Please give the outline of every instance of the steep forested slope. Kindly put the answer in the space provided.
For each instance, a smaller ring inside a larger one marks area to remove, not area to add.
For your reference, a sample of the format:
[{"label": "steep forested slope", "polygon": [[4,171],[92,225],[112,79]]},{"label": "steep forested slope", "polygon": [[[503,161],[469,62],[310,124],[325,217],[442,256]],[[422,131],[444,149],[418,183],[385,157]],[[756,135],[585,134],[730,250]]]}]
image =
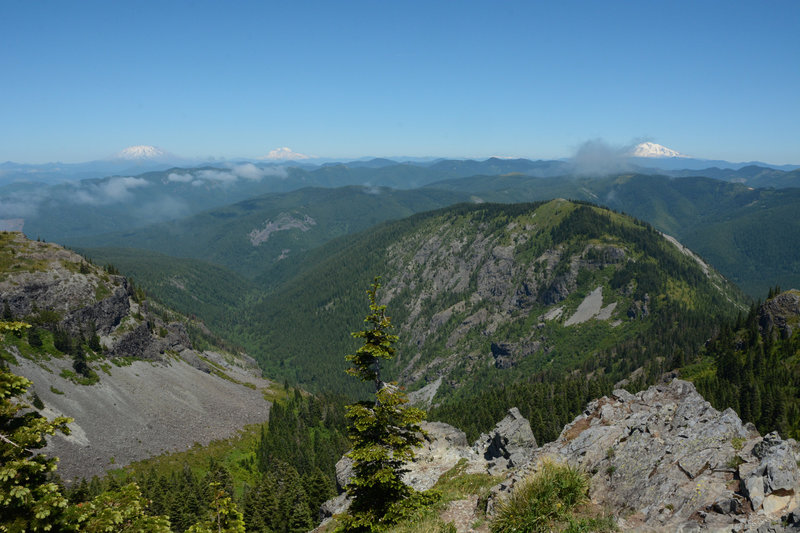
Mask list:
[{"label": "steep forested slope", "polygon": [[771,292],[766,302],[759,306],[754,305],[748,314],[740,316],[735,323],[723,325],[718,334],[710,340],[697,361],[688,361],[689,365],[681,370],[681,374],[694,381],[699,391],[718,408],[733,407],[745,421],[753,422],[764,433],[777,430],[786,438],[800,438],[800,291],[793,290],[782,293]]},{"label": "steep forested slope", "polygon": [[676,237],[700,255],[754,298],[764,294],[773,285],[800,286],[800,219],[794,214],[800,202],[800,189],[756,189],[741,184],[700,177],[674,178],[652,175],[627,174],[605,178],[587,178],[569,177],[538,179],[522,176],[478,176],[435,183],[430,186],[451,190],[466,190],[488,201],[514,202],[543,200],[555,197],[571,198],[593,202],[624,212],[648,222],[658,229]]},{"label": "steep forested slope", "polygon": [[259,292],[257,285],[227,268],[188,258],[178,258],[147,250],[128,248],[97,248],[85,249],[77,248],[79,252],[97,264],[112,265],[122,271],[148,293],[167,306],[187,316],[196,316],[215,326],[224,334],[230,311],[238,307],[252,295]]},{"label": "steep forested slope", "polygon": [[[358,329],[364,306],[364,291],[374,275],[383,275],[382,303],[387,304],[401,341],[392,375],[436,404],[455,406],[449,416],[464,412],[464,405],[481,406],[466,423],[476,427],[496,419],[509,404],[499,400],[519,382],[544,382],[552,389],[574,370],[597,377],[597,383],[577,378],[585,393],[574,395],[576,408],[593,393],[657,358],[665,368],[677,351],[695,351],[708,334],[708,324],[743,307],[740,293],[712,269],[650,227],[600,208],[559,200],[541,204],[493,205],[463,205],[411,217],[323,247],[306,256],[315,266],[241,314],[238,338],[256,354],[268,375],[281,375],[317,390],[347,388],[341,357],[354,347],[346,332]],[[516,403],[531,406],[536,387],[527,387],[529,394]],[[485,395],[498,401],[472,402]],[[567,417],[572,399],[563,405]]]}]

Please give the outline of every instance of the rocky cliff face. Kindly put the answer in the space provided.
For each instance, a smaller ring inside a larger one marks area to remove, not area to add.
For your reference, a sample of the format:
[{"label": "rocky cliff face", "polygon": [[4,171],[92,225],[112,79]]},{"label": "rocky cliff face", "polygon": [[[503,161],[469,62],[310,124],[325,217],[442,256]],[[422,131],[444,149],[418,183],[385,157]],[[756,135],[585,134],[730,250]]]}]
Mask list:
[{"label": "rocky cliff face", "polygon": [[131,295],[127,280],[121,276],[113,276],[88,263],[79,255],[53,244],[28,240],[20,233],[4,232],[0,240],[1,249],[5,265],[0,270],[0,305],[15,317],[21,318],[30,317],[46,310],[54,313],[56,325],[75,335],[98,332],[103,335],[110,333],[130,311],[129,299]]},{"label": "rocky cliff face", "polygon": [[707,305],[709,313],[735,308],[729,283],[674,240],[622,216],[562,200],[554,200],[525,212],[485,214],[475,210],[442,214],[433,221],[397,238],[387,247],[381,301],[393,311],[400,342],[396,373],[398,380],[415,390],[442,377],[445,385],[433,399],[433,405],[468,381],[463,376],[478,374],[490,366],[502,371],[524,366],[528,369],[541,367],[549,358],[570,352],[570,344],[580,344],[581,333],[593,327],[607,338],[624,339],[634,328],[640,335],[642,319],[656,320],[667,305],[683,305],[696,311]]},{"label": "rocky cliff face", "polygon": [[[759,532],[800,531],[800,446],[793,440],[783,441],[775,432],[762,437],[751,424],[743,424],[733,410],[717,411],[698,394],[691,383],[675,379],[634,395],[623,390],[591,402],[580,416],[566,426],[557,440],[538,448],[528,425],[515,408],[490,432],[469,447],[460,431],[441,423],[427,424],[428,441],[409,468],[406,482],[418,489],[431,488],[439,476],[460,460],[468,462],[465,471],[505,475],[505,480],[493,489],[485,509],[490,517],[498,501],[512,493],[524,479],[537,472],[545,461],[571,464],[590,476],[590,502],[614,516],[621,531],[694,531]],[[459,531],[472,531],[470,525],[481,513],[475,498],[468,507],[451,504],[448,509],[461,508],[464,520],[453,520]],[[346,499],[339,497],[339,507],[326,507],[328,514],[346,509]]]},{"label": "rocky cliff face", "polygon": [[765,302],[759,309],[759,326],[762,333],[767,332],[771,332],[784,338],[790,338],[800,323],[800,291],[796,290],[791,290],[779,294]]},{"label": "rocky cliff face", "polygon": [[87,339],[97,334],[105,352],[109,357],[131,357],[140,359],[161,360],[167,352],[179,353],[192,346],[184,326],[178,322],[171,322],[150,311],[146,302],[137,302],[133,289],[125,277],[111,274],[89,263],[82,256],[53,244],[28,240],[20,233],[2,233],[0,253],[9,265],[0,271],[0,308],[15,318],[42,325],[47,329],[64,331],[76,339]]},{"label": "rocky cliff face", "polygon": [[[247,424],[266,421],[270,407],[261,390],[269,387],[252,358],[213,351],[195,351],[181,316],[137,298],[132,286],[123,276],[114,275],[85,261],[82,257],[56,245],[28,240],[20,233],[1,232],[0,237],[0,309],[5,315],[34,324],[37,328],[64,333],[81,346],[87,365],[100,380],[81,380],[73,364],[73,357],[42,345],[34,350],[24,339],[0,339],[0,354],[15,372],[33,381],[32,390],[45,405],[39,411],[49,417],[62,415],[74,418],[69,436],[58,435],[50,439],[46,452],[60,457],[59,472],[66,480],[95,475],[156,454],[228,437]],[[89,350],[89,339],[99,341]]]}]

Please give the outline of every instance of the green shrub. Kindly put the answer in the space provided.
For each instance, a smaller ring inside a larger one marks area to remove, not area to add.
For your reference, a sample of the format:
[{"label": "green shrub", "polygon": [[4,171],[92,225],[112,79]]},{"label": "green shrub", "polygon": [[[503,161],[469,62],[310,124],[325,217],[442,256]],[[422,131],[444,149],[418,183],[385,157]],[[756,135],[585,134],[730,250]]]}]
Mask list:
[{"label": "green shrub", "polygon": [[28,330],[28,342],[31,347],[38,348],[42,348],[43,344],[41,337],[42,329],[35,327]]},{"label": "green shrub", "polygon": [[549,532],[570,521],[572,512],[579,504],[586,502],[589,484],[587,476],[569,465],[544,462],[540,471],[525,481],[513,491],[507,499],[500,502],[497,513],[491,524],[492,533],[521,532]]}]

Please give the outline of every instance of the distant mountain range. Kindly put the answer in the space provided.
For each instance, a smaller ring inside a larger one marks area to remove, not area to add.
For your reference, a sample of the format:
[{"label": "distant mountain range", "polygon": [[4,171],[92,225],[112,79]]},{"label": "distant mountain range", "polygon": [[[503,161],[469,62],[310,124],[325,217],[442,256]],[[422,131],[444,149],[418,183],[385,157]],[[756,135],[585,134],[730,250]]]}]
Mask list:
[{"label": "distant mountain range", "polygon": [[[637,216],[691,246],[755,298],[775,284],[798,286],[800,279],[797,253],[800,232],[795,213],[800,185],[800,168],[790,171],[754,165],[737,168],[662,170],[652,165],[688,159],[672,157],[637,158],[648,167],[635,166],[629,158],[621,158],[608,176],[582,174],[575,161],[564,161],[491,158],[483,161],[442,159],[424,162],[400,162],[382,159],[305,166],[249,162],[170,168],[135,175],[85,179],[51,185],[27,181],[0,186],[0,230],[24,231],[29,237],[78,246],[132,246],[227,266],[246,276],[253,276],[260,264],[282,267],[283,258],[318,246],[332,238],[364,230],[373,224],[460,202],[494,201],[508,203],[546,200],[559,197],[590,201]],[[134,147],[127,154],[150,161],[164,152],[152,147]],[[182,235],[178,243],[170,243],[168,235]],[[782,231],[763,231],[778,226]],[[124,163],[136,166],[135,159]]]},{"label": "distant mountain range", "polygon": [[[483,160],[437,158],[363,158],[355,160],[320,158],[296,152],[286,146],[272,150],[264,157],[223,160],[188,158],[175,155],[161,148],[148,145],[129,146],[107,159],[78,163],[58,163],[28,164],[8,161],[0,164],[0,188],[18,182],[54,183],[112,176],[134,176],[142,173],[177,168],[207,167],[224,168],[250,162],[260,166],[292,166],[311,170],[327,167],[369,168],[374,169],[400,165],[421,167],[446,172],[436,179],[473,175],[518,172],[537,177],[546,177],[587,172],[573,159],[546,160],[512,159],[493,157]],[[700,171],[703,176],[713,177],[709,173],[725,176],[746,167],[758,167],[770,170],[791,171],[800,169],[800,165],[776,165],[756,161],[739,163],[721,160],[713,160],[690,157],[662,145],[650,142],[644,142],[614,155],[614,161],[604,163],[595,173],[631,170],[643,173],[666,173],[677,176]],[[766,186],[784,186],[770,183]],[[410,186],[420,186],[419,182]]]}]

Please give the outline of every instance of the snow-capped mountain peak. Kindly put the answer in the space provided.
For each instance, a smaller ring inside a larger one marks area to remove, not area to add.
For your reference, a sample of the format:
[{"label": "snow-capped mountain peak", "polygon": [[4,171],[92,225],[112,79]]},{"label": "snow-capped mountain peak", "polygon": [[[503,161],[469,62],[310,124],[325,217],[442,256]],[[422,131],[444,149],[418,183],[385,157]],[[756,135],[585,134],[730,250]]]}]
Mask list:
[{"label": "snow-capped mountain peak", "polygon": [[258,159],[277,161],[289,161],[311,159],[312,156],[296,152],[287,147],[282,147],[270,151],[267,155]]},{"label": "snow-capped mountain peak", "polygon": [[650,142],[642,142],[634,147],[630,153],[631,157],[659,158],[680,157],[688,157],[676,151],[659,144]]},{"label": "snow-capped mountain peak", "polygon": [[115,155],[115,159],[132,160],[149,160],[165,158],[168,154],[167,152],[155,146],[143,145],[135,145],[126,148]]}]

